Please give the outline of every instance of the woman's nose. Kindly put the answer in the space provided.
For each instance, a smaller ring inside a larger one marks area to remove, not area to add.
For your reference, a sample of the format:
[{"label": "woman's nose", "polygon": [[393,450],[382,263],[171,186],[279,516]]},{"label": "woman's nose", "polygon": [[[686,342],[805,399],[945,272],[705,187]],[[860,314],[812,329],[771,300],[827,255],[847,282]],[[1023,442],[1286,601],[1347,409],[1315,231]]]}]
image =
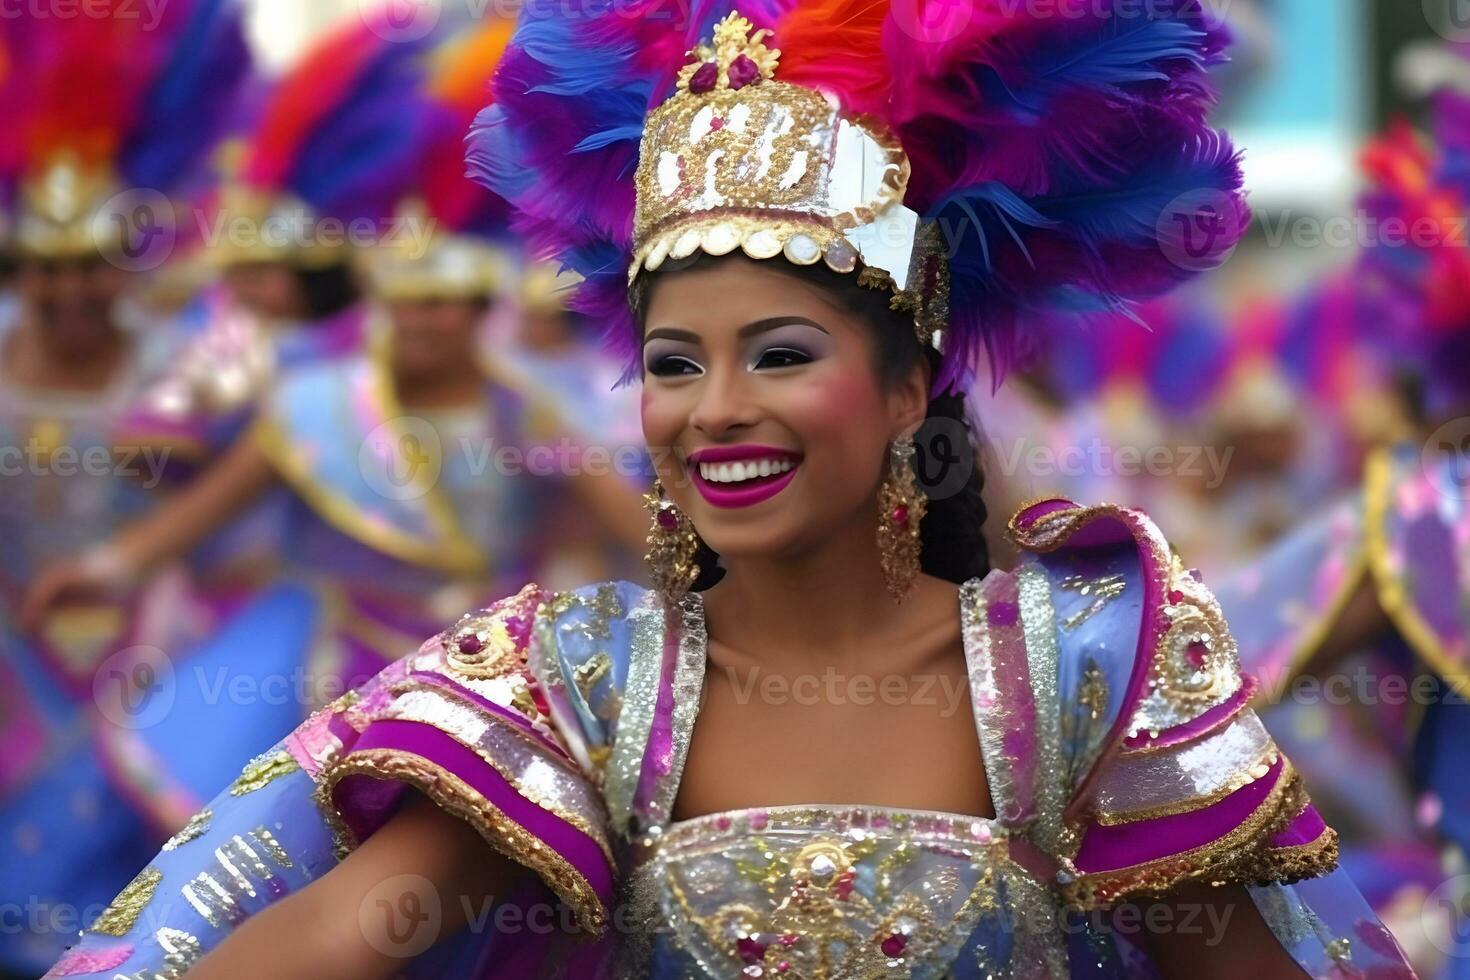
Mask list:
[{"label": "woman's nose", "polygon": [[754,424],[759,418],[759,408],[750,397],[745,372],[726,370],[711,373],[707,375],[690,420],[693,427],[712,439],[718,439]]}]

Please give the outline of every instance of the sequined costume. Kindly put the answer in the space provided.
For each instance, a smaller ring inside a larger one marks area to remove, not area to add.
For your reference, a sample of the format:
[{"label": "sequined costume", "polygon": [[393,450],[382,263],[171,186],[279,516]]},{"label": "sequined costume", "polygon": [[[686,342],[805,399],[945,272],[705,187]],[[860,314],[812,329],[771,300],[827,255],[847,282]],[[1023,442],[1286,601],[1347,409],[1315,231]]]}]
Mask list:
[{"label": "sequined costume", "polygon": [[828,977],[1139,976],[1147,955],[1087,912],[1197,879],[1246,883],[1266,922],[1311,976],[1349,968],[1374,976],[1409,976],[1392,940],[1334,866],[1337,840],[1309,803],[1294,770],[1249,707],[1257,682],[1238,671],[1235,644],[1207,587],[1182,567],[1150,520],[1136,511],[1052,501],[1027,508],[1011,524],[1024,561],[958,588],[974,717],[996,813],[995,819],[861,806],[786,806],[671,820],[707,663],[701,601],[696,595],[676,606],[624,582],[553,595],[532,586],[461,621],[315,717],[250,765],[133,884],[50,976],[186,967],[248,916],[317,877],[384,822],[410,786],[473,826],[491,847],[534,872],[534,885],[511,904],[564,903],[569,929],[464,936],[413,964],[428,976],[454,962],[462,976],[757,976]]}]

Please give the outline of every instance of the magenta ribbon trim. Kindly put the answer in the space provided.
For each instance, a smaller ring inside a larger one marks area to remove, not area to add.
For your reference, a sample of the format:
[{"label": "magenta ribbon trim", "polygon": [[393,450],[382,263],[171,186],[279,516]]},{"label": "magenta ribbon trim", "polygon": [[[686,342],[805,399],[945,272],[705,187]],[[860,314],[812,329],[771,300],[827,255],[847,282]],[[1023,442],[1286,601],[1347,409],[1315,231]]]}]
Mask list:
[{"label": "magenta ribbon trim", "polygon": [[1186,852],[1220,839],[1246,821],[1265,801],[1281,777],[1285,760],[1278,759],[1267,775],[1238,790],[1217,803],[1194,811],[1120,825],[1094,824],[1088,827],[1075,861],[1077,867],[1084,875],[1123,869]]},{"label": "magenta ribbon trim", "polygon": [[1271,838],[1270,846],[1279,848],[1299,846],[1317,841],[1327,830],[1325,822],[1313,805],[1308,805],[1291,822],[1284,830]]}]

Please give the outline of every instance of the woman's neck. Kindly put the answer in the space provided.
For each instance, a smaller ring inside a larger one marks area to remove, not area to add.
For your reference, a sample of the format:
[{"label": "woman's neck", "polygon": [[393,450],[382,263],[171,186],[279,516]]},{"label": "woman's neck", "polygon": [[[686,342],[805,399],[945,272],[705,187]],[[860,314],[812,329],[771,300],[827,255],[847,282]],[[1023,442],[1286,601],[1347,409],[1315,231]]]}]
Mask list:
[{"label": "woman's neck", "polygon": [[786,661],[802,657],[822,665],[867,654],[934,624],[923,621],[947,615],[935,612],[936,595],[946,608],[958,608],[953,586],[921,575],[903,604],[895,603],[887,588],[876,538],[876,513],[873,521],[827,537],[820,547],[799,555],[754,559],[725,559],[726,576],[706,596],[706,614],[711,639],[756,657],[766,650]]}]

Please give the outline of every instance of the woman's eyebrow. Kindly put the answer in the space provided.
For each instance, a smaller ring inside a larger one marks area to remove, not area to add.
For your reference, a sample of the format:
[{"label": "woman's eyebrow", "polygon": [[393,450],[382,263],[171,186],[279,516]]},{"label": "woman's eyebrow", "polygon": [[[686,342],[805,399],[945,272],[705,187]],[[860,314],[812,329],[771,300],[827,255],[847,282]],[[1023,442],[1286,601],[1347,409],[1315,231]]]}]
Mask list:
[{"label": "woman's eyebrow", "polygon": [[[737,338],[744,340],[756,335],[790,325],[806,325],[825,333],[830,333],[821,324],[808,318],[795,315],[784,315],[763,318],[745,325],[738,331]],[[644,337],[645,346],[651,340],[662,339],[697,344],[703,341],[697,333],[682,328],[660,327],[647,332]]]},{"label": "woman's eyebrow", "polygon": [[768,317],[748,324],[739,330],[738,335],[742,340],[758,334],[790,325],[806,325],[825,333],[829,333],[823,326],[815,321],[805,317],[794,315]]},{"label": "woman's eyebrow", "polygon": [[701,342],[699,335],[690,331],[676,328],[662,327],[647,332],[644,337],[645,346],[650,340],[665,339],[696,344]]}]

